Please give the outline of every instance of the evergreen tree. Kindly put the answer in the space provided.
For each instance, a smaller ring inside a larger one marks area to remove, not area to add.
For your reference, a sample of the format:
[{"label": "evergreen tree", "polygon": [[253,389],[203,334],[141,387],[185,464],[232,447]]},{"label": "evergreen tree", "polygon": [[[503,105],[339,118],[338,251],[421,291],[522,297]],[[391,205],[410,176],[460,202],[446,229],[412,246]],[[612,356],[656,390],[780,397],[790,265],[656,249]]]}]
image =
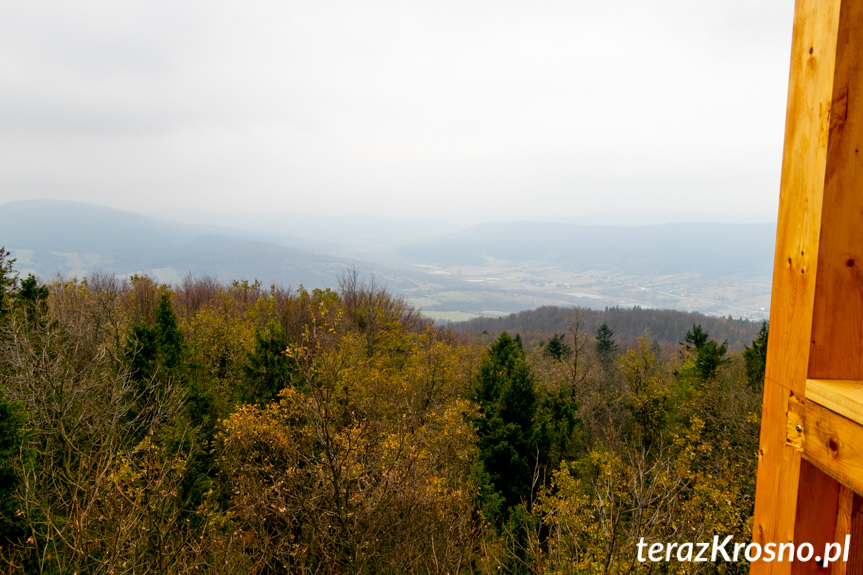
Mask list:
[{"label": "evergreen tree", "polygon": [[4,247],[0,246],[0,325],[2,325],[2,321],[8,312],[13,295],[16,291],[18,282],[17,275],[13,267],[15,259],[9,257],[10,253]]},{"label": "evergreen tree", "polygon": [[728,362],[728,358],[724,358],[728,348],[727,340],[720,345],[714,338],[702,345],[697,351],[695,363],[697,372],[704,381],[715,377],[720,366]]},{"label": "evergreen tree", "polygon": [[507,518],[510,510],[523,502],[529,505],[534,467],[536,463],[536,447],[533,430],[537,402],[533,377],[523,351],[514,339],[504,332],[490,347],[482,361],[474,384],[473,399],[479,403],[482,418],[477,423],[482,504],[488,517],[499,524]]},{"label": "evergreen tree", "polygon": [[282,327],[277,322],[271,322],[267,329],[255,331],[254,349],[247,354],[247,359],[243,369],[243,383],[242,400],[246,402],[260,402],[265,403],[275,398],[282,389],[292,380],[295,370],[292,363],[284,353],[289,343],[288,339]]},{"label": "evergreen tree", "polygon": [[685,336],[684,342],[679,342],[686,347],[686,351],[699,350],[709,341],[709,336],[707,332],[703,330],[700,324],[693,324],[692,330],[688,331]]},{"label": "evergreen tree", "polygon": [[158,366],[158,358],[159,352],[158,339],[155,331],[144,323],[137,323],[130,326],[127,340],[125,353],[133,378],[137,381],[144,382],[150,380]]},{"label": "evergreen tree", "polygon": [[172,306],[169,293],[163,293],[160,297],[158,304],[155,310],[155,332],[157,339],[157,343],[161,353],[161,364],[169,370],[174,370],[180,366],[183,355],[184,340],[182,332],[178,329],[177,318]]},{"label": "evergreen tree", "polygon": [[601,364],[606,370],[613,364],[617,351],[617,345],[613,337],[614,333],[604,321],[597,330],[595,335],[596,343],[595,350]]},{"label": "evergreen tree", "polygon": [[565,342],[563,335],[556,333],[543,347],[544,354],[556,361],[561,361],[567,358],[571,354],[571,349]]},{"label": "evergreen tree", "polygon": [[179,329],[177,319],[172,307],[169,293],[162,293],[154,309],[154,319],[152,325],[145,321],[130,325],[124,352],[125,357],[130,369],[131,378],[137,386],[138,395],[135,408],[130,415],[135,416],[149,412],[156,399],[169,385],[178,384],[184,388],[186,409],[190,421],[195,425],[200,425],[211,408],[212,391],[203,391],[208,382],[203,382],[193,377],[187,377],[190,367],[184,363],[185,345],[183,335]]},{"label": "evergreen tree", "polygon": [[540,454],[539,461],[546,468],[542,471],[556,469],[562,461],[576,458],[583,446],[583,436],[581,430],[581,420],[576,416],[580,404],[571,398],[568,388],[565,381],[556,389],[541,389],[538,395],[537,408],[534,418],[533,434],[537,452]]},{"label": "evergreen tree", "polygon": [[49,294],[48,286],[39,286],[37,279],[30,273],[27,278],[21,282],[20,288],[15,295],[16,300],[23,305],[29,306],[34,308],[44,306]]},{"label": "evergreen tree", "polygon": [[707,331],[703,329],[700,324],[694,324],[692,330],[687,331],[683,342],[679,342],[685,347],[685,352],[680,352],[684,355],[694,356],[694,367],[699,378],[704,381],[715,377],[720,367],[729,361],[725,356],[728,349],[727,339],[720,344],[710,337]]},{"label": "evergreen tree", "polygon": [[[24,433],[23,429],[26,422],[26,415],[22,413],[19,405],[6,399],[0,390],[0,548],[6,547],[23,534],[23,526],[17,513],[20,505],[16,492],[20,479],[16,472],[16,464],[20,459]],[[19,297],[17,273],[13,266],[15,259],[9,257],[10,253],[0,246],[0,343],[5,336],[3,332],[5,322],[12,309],[13,304]],[[28,297],[33,291],[35,280],[31,275],[26,281],[28,288]],[[4,377],[5,366],[0,363],[0,379]]]},{"label": "evergreen tree", "polygon": [[0,396],[0,547],[8,547],[11,542],[23,535],[23,525],[19,516],[20,502],[16,493],[20,480],[16,471],[16,463],[19,462],[22,454],[21,449],[24,439],[24,433],[23,429],[27,419],[18,405]]},{"label": "evergreen tree", "polygon": [[749,383],[752,388],[758,390],[763,388],[765,374],[767,355],[768,331],[768,326],[767,322],[762,322],[761,330],[758,335],[752,342],[751,347],[746,345],[743,352],[743,356]]},{"label": "evergreen tree", "polygon": [[174,313],[169,293],[162,293],[154,311],[155,319],[153,327],[144,322],[131,325],[126,347],[126,356],[132,369],[133,376],[140,381],[149,380],[158,370],[174,376],[182,362],[184,351],[184,337],[178,327],[176,314]]}]

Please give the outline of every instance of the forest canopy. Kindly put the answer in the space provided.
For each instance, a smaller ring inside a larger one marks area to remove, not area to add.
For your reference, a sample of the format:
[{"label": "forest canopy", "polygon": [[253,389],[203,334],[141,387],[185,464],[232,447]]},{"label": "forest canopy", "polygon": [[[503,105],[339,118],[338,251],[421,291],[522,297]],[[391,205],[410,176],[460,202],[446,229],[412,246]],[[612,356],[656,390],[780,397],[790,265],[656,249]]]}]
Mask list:
[{"label": "forest canopy", "polygon": [[[476,341],[424,320],[416,309],[356,271],[345,272],[336,290],[264,288],[260,283],[191,278],[169,287],[142,275],[125,280],[105,275],[46,283],[18,276],[7,251],[0,249],[0,560],[5,570],[32,573],[631,573],[649,570],[635,556],[638,541],[705,541],[720,533],[744,542],[750,538],[766,327],[743,353],[731,352],[702,325],[689,325],[676,336],[682,343],[670,354],[646,336],[627,344],[606,324],[588,330],[583,310],[570,310],[565,330],[529,345],[515,331]],[[744,573],[743,563],[655,564],[664,573]]]}]

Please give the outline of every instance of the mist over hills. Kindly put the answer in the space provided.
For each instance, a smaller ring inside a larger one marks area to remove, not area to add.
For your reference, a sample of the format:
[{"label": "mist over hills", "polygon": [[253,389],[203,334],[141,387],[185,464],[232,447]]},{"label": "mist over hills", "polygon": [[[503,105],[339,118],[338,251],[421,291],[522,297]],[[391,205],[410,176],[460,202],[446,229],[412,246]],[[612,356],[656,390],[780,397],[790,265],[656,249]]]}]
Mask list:
[{"label": "mist over hills", "polygon": [[19,271],[50,278],[57,274],[79,277],[97,271],[125,276],[142,272],[166,283],[175,283],[188,273],[213,276],[223,281],[250,279],[287,286],[334,287],[341,272],[351,266],[371,276],[435,319],[461,320],[479,316],[495,316],[544,306],[621,307],[664,308],[763,319],[768,312],[775,224],[674,224],[634,227],[522,222],[489,222],[452,233],[452,225],[429,225],[407,234],[405,221],[389,225],[354,218],[285,226],[284,233],[267,226],[236,228],[180,223],[97,205],[53,200],[33,200],[0,204],[0,243],[12,251]]},{"label": "mist over hills", "polygon": [[158,250],[173,248],[195,239],[196,234],[181,227],[160,222],[132,212],[103,206],[69,201],[47,200],[31,200],[6,203],[0,206],[0,230],[7,247],[40,251],[52,251],[109,254],[116,257],[137,256]]},{"label": "mist over hills", "polygon": [[[161,221],[131,212],[89,204],[50,200],[12,202],[0,206],[0,243],[12,251],[19,271],[50,279],[57,274],[82,277],[95,271],[125,276],[143,272],[167,283],[176,282],[186,274],[214,276],[223,281],[238,279],[254,279],[287,286],[335,287],[339,274],[349,266],[357,266],[400,285],[399,278],[384,267],[346,258],[326,255],[252,238],[277,236],[248,231],[212,228],[205,226],[187,226]],[[289,236],[278,236],[279,241],[295,241]]]}]

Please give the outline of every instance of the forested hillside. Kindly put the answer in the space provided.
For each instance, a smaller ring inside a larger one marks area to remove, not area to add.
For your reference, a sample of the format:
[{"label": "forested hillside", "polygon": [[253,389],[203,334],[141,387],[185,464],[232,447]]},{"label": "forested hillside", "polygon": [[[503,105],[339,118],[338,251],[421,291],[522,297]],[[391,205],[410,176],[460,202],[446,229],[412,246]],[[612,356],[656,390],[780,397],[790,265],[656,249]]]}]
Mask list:
[{"label": "forested hillside", "polygon": [[254,283],[191,279],[172,287],[138,275],[127,281],[104,275],[44,284],[32,277],[19,278],[9,254],[0,248],[0,570],[25,573],[319,573],[745,573],[746,563],[638,563],[637,542],[709,541],[716,534],[749,541],[766,330],[741,355],[714,338],[709,324],[679,326],[680,346],[668,355],[643,336],[625,350],[611,329],[589,330],[579,324],[539,345],[528,345],[520,334],[504,332],[481,344],[423,320],[418,312],[380,286],[347,272],[336,290],[286,290]]},{"label": "forested hillside", "polygon": [[[730,351],[740,351],[758,336],[763,322],[708,316],[699,313],[669,310],[645,309],[637,308],[608,308],[604,310],[580,309],[578,314],[583,329],[592,333],[605,323],[613,332],[618,341],[634,343],[639,337],[646,335],[651,340],[667,346],[675,346],[684,339],[682,335],[694,324],[699,324],[719,341],[727,340]],[[519,332],[531,341],[550,337],[555,333],[566,333],[575,318],[572,307],[544,306],[533,310],[524,311],[497,318],[479,318],[451,324],[451,329],[457,333],[472,334],[497,334],[502,331]]]}]

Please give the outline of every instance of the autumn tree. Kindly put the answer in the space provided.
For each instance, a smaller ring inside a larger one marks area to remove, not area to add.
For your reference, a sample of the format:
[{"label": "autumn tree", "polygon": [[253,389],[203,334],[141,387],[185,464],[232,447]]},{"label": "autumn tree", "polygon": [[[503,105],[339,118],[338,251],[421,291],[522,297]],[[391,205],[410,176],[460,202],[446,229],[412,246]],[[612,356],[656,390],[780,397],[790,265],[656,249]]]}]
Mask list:
[{"label": "autumn tree", "polygon": [[[182,475],[188,455],[182,449],[160,448],[160,460],[134,488],[126,484],[123,465],[134,466],[142,463],[141,441],[151,431],[181,419],[182,395],[169,384],[149,396],[146,414],[140,410],[141,388],[131,379],[127,364],[119,361],[97,337],[104,334],[73,314],[55,314],[56,305],[43,305],[50,286],[31,285],[17,300],[0,351],[5,368],[2,380],[3,393],[26,413],[20,424],[21,433],[3,429],[4,440],[21,443],[7,460],[14,468],[16,501],[15,512],[27,537],[2,551],[5,562],[25,572],[106,572],[122,567],[139,571],[145,565],[162,565],[165,571],[177,564],[177,553],[189,531],[175,519],[181,517],[177,483],[168,477]],[[53,289],[77,291],[85,300],[89,297],[85,285],[56,284]]]},{"label": "autumn tree", "polygon": [[646,335],[639,338],[637,348],[630,350],[620,358],[621,367],[626,387],[626,392],[623,402],[628,409],[630,417],[629,427],[630,439],[648,449],[660,439],[669,412],[668,405],[670,392],[668,379],[655,346],[651,345]]},{"label": "autumn tree", "polygon": [[[596,340],[578,311],[550,347],[504,333],[490,345],[469,345],[449,330],[438,329],[382,287],[349,274],[338,290],[262,289],[259,283],[188,279],[174,289],[142,276],[127,280],[105,275],[44,284],[34,277],[18,281],[6,251],[0,253],[0,571],[44,573],[501,573],[637,573],[633,543],[641,538],[671,542],[706,540],[715,532],[748,538],[760,397],[748,381],[745,361],[693,326],[688,349],[670,359],[645,337],[618,357],[610,331]],[[702,371],[714,345],[719,368]],[[736,572],[737,566],[709,565],[705,572]]]},{"label": "autumn tree", "polygon": [[367,300],[384,302],[381,309],[365,309],[362,316],[377,321],[371,338],[368,324],[360,324],[331,292],[317,291],[299,299],[306,306],[309,319],[300,336],[287,344],[286,356],[291,362],[292,384],[281,389],[275,402],[246,405],[226,419],[219,437],[219,460],[232,513],[238,518],[238,527],[248,534],[246,554],[265,572],[399,572],[455,571],[475,553],[477,528],[472,519],[473,497],[466,483],[474,450],[474,434],[468,420],[476,413],[465,397],[470,377],[470,357],[459,347],[447,343],[431,330],[416,331],[388,313],[394,308],[381,293]]}]

